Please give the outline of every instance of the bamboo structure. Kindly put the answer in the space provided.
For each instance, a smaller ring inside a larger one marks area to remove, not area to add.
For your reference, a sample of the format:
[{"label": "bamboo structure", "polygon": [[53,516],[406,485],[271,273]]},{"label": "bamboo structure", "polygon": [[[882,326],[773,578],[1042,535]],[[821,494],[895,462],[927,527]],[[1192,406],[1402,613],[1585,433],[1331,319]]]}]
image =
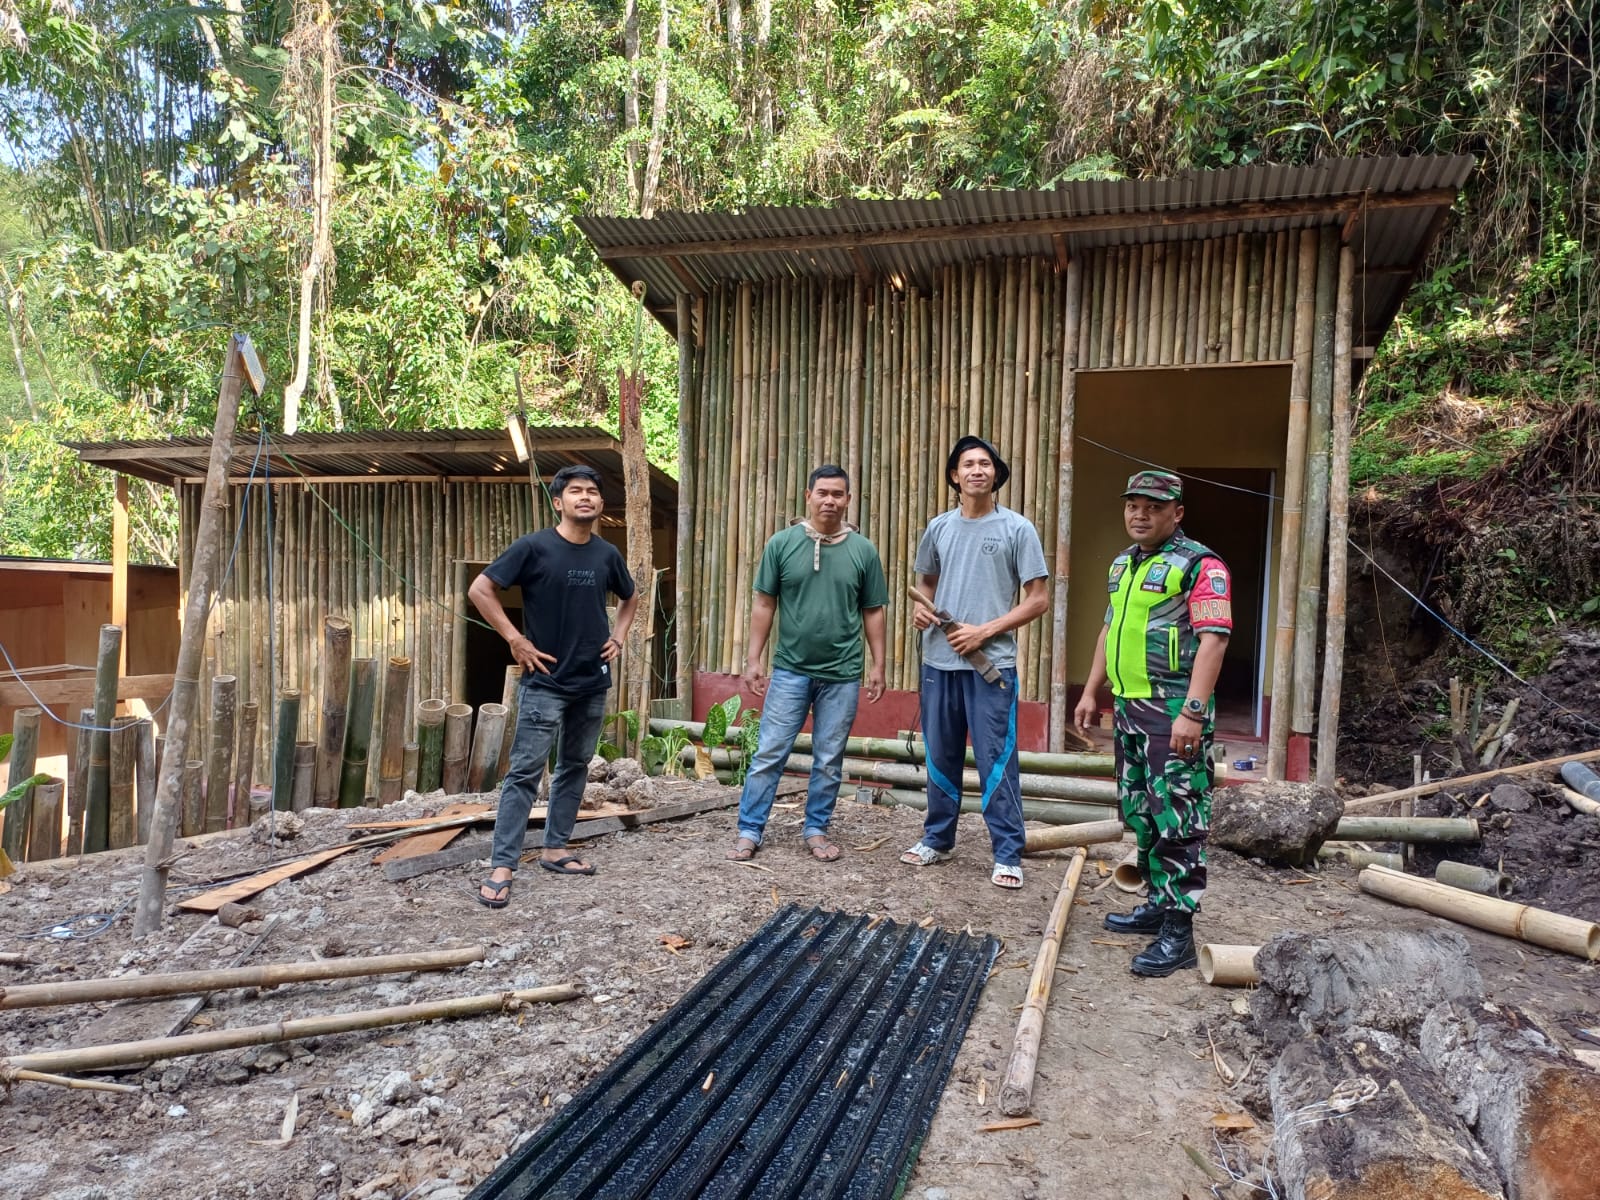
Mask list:
[{"label": "bamboo structure", "polygon": [[1197,951],[1197,966],[1204,981],[1208,984],[1221,987],[1250,987],[1259,982],[1259,975],[1255,966],[1255,958],[1260,946],[1242,945],[1203,944]]},{"label": "bamboo structure", "polygon": [[136,837],[139,844],[149,841],[151,819],[154,809],[157,759],[153,723],[149,718],[140,718],[134,728],[135,755],[136,761]]},{"label": "bamboo structure", "polygon": [[470,705],[459,703],[446,707],[442,745],[442,767],[441,786],[447,795],[460,794],[466,790],[469,766],[473,711]]},{"label": "bamboo structure", "polygon": [[420,749],[417,742],[406,742],[403,748],[402,791],[416,792],[420,758]]},{"label": "bamboo structure", "polygon": [[58,1072],[86,1072],[256,1045],[278,1043],[411,1022],[510,1011],[527,1004],[565,1002],[583,995],[577,986],[561,984],[531,989],[499,992],[326,1016],[287,1019],[269,1024],[97,1046],[14,1055],[0,1059],[0,1068]]},{"label": "bamboo structure", "polygon": [[204,760],[192,759],[184,762],[180,785],[181,807],[181,820],[179,831],[183,837],[192,837],[204,832],[204,811],[203,782]]},{"label": "bamboo structure", "polygon": [[361,807],[365,802],[368,777],[368,761],[377,683],[375,659],[364,657],[352,660],[350,675],[348,712],[342,756],[338,800],[339,807]]},{"label": "bamboo structure", "polygon": [[437,790],[441,782],[446,711],[446,704],[442,699],[430,698],[421,702],[417,707],[416,724],[419,752],[418,776],[415,789],[424,793]]},{"label": "bamboo structure", "polygon": [[409,714],[408,695],[411,672],[411,659],[397,656],[389,659],[384,681],[380,744],[380,759],[378,797],[380,804],[388,804],[399,800],[402,793],[405,735]]},{"label": "bamboo structure", "polygon": [[314,781],[318,743],[310,741],[299,741],[294,744],[291,795],[291,804],[293,811],[300,812],[312,806],[314,797]]},{"label": "bamboo structure", "polygon": [[[42,711],[36,707],[21,707],[13,716],[13,743],[9,759],[8,788],[35,775],[39,728]],[[4,822],[3,835],[0,839],[0,849],[14,861],[23,861],[26,853],[30,820],[31,792],[15,802],[0,815]]]},{"label": "bamboo structure", "polygon": [[60,778],[52,778],[33,789],[33,802],[30,813],[30,827],[27,837],[27,856],[30,861],[43,861],[57,857],[61,851],[61,812],[64,784]]},{"label": "bamboo structure", "polygon": [[335,807],[338,803],[338,793],[350,694],[351,624],[342,617],[330,616],[324,620],[323,649],[320,667],[322,697],[318,752],[315,769],[314,802],[318,807]]},{"label": "bamboo structure", "polygon": [[1600,924],[1529,906],[1469,892],[1379,866],[1367,866],[1357,878],[1361,890],[1402,905],[1412,907],[1483,930],[1595,961],[1600,959]]},{"label": "bamboo structure", "polygon": [[1000,1093],[1000,1107],[1008,1116],[1020,1116],[1030,1108],[1045,1015],[1060,948],[1088,852],[1080,847],[1073,855],[1044,930],[1015,1039],[1006,1078]]},{"label": "bamboo structure", "polygon": [[121,849],[135,844],[136,828],[134,785],[137,717],[115,717],[110,737],[108,828],[109,849]]},{"label": "bamboo structure", "polygon": [[500,756],[507,715],[504,704],[486,703],[479,707],[475,735],[471,751],[467,790],[475,792],[492,791],[498,785]]},{"label": "bamboo structure", "polygon": [[235,746],[235,719],[237,704],[237,678],[230,675],[219,675],[212,678],[211,697],[211,715],[205,784],[206,804],[206,830],[213,831],[227,828],[230,809],[230,794]]},{"label": "bamboo structure", "polygon": [[278,699],[271,784],[273,808],[279,811],[290,811],[293,807],[293,791],[296,738],[301,702],[300,692],[294,689],[285,689],[279,692]]},{"label": "bamboo structure", "polygon": [[66,855],[71,856],[84,852],[85,805],[89,792],[91,734],[94,717],[94,708],[82,708],[78,714],[78,725],[69,744],[68,768],[69,778],[65,796],[67,807]]},{"label": "bamboo structure", "polygon": [[228,828],[236,828],[249,822],[249,799],[253,781],[256,738],[259,719],[259,703],[253,699],[239,706],[237,717],[235,768],[234,784],[230,800]]},{"label": "bamboo structure", "polygon": [[123,632],[119,626],[101,625],[97,656],[89,763],[88,782],[83,833],[83,850],[90,853],[110,848],[110,750],[111,728],[116,706],[116,695]]},{"label": "bamboo structure", "polygon": [[1110,842],[1120,842],[1125,831],[1121,818],[1115,818],[1086,824],[1056,826],[1045,830],[1027,830],[1025,837],[1024,853],[1030,854],[1065,848],[1086,846]]}]

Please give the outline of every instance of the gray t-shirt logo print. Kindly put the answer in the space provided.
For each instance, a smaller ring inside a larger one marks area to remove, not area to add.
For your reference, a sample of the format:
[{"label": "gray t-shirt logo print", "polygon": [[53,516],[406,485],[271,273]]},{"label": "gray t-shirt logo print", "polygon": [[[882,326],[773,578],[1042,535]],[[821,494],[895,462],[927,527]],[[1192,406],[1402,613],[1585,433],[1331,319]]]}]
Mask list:
[{"label": "gray t-shirt logo print", "polygon": [[987,555],[993,555],[999,552],[1002,547],[1002,542],[996,539],[985,539],[982,544],[982,552]]}]

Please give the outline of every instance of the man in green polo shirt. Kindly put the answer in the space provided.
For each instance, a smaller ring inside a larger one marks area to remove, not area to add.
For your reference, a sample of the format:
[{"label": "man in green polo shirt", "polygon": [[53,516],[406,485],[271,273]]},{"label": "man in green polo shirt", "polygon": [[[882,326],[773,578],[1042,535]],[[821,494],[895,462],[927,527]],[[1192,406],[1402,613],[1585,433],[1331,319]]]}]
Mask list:
[{"label": "man in green polo shirt", "polygon": [[[758,747],[747,774],[740,805],[737,840],[726,856],[735,861],[749,860],[760,846],[782,770],[808,714],[813,718],[813,757],[802,836],[813,857],[825,863],[839,858],[840,848],[826,836],[841,782],[845,746],[858,704],[865,642],[873,660],[865,683],[868,700],[875,703],[884,691],[886,582],[876,547],[845,521],[850,497],[847,472],[830,463],[811,472],[805,494],[808,518],[796,520],[766,543],[757,572],[747,658],[742,681],[748,692],[764,698]],[[780,622],[770,682],[761,663],[775,615]]]}]

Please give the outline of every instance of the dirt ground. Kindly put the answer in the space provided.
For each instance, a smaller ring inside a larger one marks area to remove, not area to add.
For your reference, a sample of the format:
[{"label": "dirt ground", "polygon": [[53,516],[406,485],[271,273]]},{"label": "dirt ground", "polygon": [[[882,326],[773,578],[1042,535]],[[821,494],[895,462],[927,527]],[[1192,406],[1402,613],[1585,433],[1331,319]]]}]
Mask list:
[{"label": "dirt ground", "polygon": [[[451,1200],[464,1194],[782,903],[816,905],[991,932],[1004,941],[906,1194],[926,1200],[1092,1195],[1133,1200],[1210,1196],[1213,1183],[1184,1147],[1218,1160],[1219,1135],[1260,1161],[1262,1129],[1216,1135],[1214,1117],[1253,1111],[1264,1126],[1264,1063],[1246,1023],[1242,993],[1207,987],[1193,970],[1159,981],[1135,980],[1126,965],[1140,943],[1101,930],[1104,913],[1131,905],[1091,861],[1063,946],[1041,1052],[1031,1128],[988,1133],[1042,927],[1064,873],[1067,858],[1029,860],[1025,888],[1012,894],[989,885],[987,839],[978,817],[963,818],[956,859],[919,871],[895,860],[919,833],[921,813],[841,801],[834,830],[846,853],[833,865],[815,864],[800,848],[798,807],[780,808],[751,867],[723,860],[735,828],[732,808],[597,839],[588,850],[598,876],[564,879],[524,867],[508,909],[493,913],[471,899],[482,863],[390,885],[365,857],[347,856],[250,901],[280,922],[255,963],[484,944],[483,962],[451,972],[292,986],[213,997],[194,1027],[219,1027],[570,981],[585,989],[582,1000],[515,1013],[405,1026],[173,1061],[120,1077],[143,1087],[143,1096],[105,1095],[22,1082],[11,1088],[0,1132],[0,1193],[57,1200],[229,1198]],[[35,965],[0,969],[0,985],[219,964],[243,947],[255,926],[233,931],[199,915],[172,915],[161,935],[134,943],[128,906],[140,875],[137,859],[102,857],[75,867],[19,870],[0,902],[0,950],[28,953]],[[1198,932],[1205,941],[1257,944],[1278,932],[1428,927],[1435,919],[1361,895],[1343,865],[1316,874],[1273,870],[1218,852]],[[1536,1008],[1563,1027],[1596,1023],[1597,966],[1465,929],[1493,998]],[[80,1007],[12,1011],[0,1024],[0,1053],[70,1045],[96,1011]],[[266,865],[267,849],[243,836],[198,846],[177,866],[173,888]],[[345,822],[374,814],[315,811],[295,850],[343,841]],[[119,911],[108,930],[92,938],[33,937],[84,913]],[[1571,817],[1574,831],[1600,842],[1600,820]],[[299,1109],[292,1140],[278,1140],[290,1101]],[[398,816],[441,806],[412,799]],[[673,953],[668,934],[690,942]]]}]

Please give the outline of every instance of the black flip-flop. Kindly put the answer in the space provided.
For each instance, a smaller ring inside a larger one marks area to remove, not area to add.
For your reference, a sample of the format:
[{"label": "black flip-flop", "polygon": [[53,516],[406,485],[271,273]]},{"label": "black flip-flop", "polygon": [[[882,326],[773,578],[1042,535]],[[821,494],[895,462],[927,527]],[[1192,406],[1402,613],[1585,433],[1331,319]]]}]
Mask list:
[{"label": "black flip-flop", "polygon": [[563,875],[596,875],[596,869],[592,865],[576,869],[569,869],[568,865],[583,861],[576,856],[567,856],[556,860],[547,860],[542,857],[538,859],[539,866],[547,871]]},{"label": "black flip-flop", "polygon": [[[502,909],[508,906],[510,893],[514,879],[509,879],[502,881],[497,881],[491,878],[482,880],[476,892],[476,897],[479,903],[491,909]],[[485,887],[500,893],[497,899],[486,898],[483,893]]]}]

